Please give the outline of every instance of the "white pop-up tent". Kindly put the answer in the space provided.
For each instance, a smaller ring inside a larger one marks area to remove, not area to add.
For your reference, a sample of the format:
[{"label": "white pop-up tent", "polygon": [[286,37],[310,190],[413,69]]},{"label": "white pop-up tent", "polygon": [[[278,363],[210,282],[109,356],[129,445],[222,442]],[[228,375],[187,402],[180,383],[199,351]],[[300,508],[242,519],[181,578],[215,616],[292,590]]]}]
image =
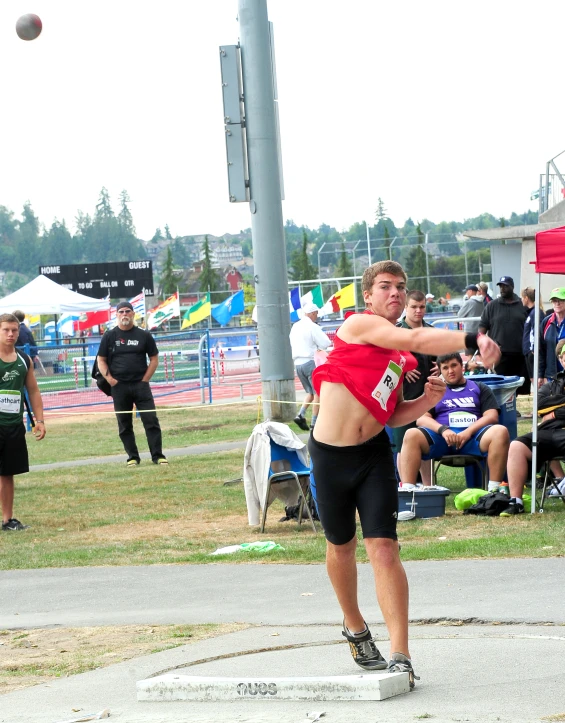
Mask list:
[{"label": "white pop-up tent", "polygon": [[[537,276],[536,283],[536,304],[541,298],[541,274],[565,274],[565,226],[536,233],[536,257],[534,263]],[[533,418],[532,441],[532,513],[535,512],[536,503],[535,498],[537,459],[538,429],[537,425],[538,415],[538,386],[533,384]],[[535,319],[534,344],[534,364],[533,377],[535,381],[539,376],[540,319],[537,313]]]},{"label": "white pop-up tent", "polygon": [[108,299],[96,299],[77,293],[58,284],[45,276],[41,275],[36,278],[12,294],[0,299],[0,313],[11,313],[15,310],[20,310],[27,314],[51,314],[58,315],[66,313],[76,313],[105,310],[111,308]]}]

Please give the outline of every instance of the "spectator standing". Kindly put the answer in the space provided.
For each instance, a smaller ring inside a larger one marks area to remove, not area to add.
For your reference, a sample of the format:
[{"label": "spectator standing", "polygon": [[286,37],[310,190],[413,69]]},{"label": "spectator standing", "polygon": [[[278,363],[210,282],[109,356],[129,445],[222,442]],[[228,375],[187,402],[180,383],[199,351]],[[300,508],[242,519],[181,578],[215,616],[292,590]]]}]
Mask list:
[{"label": "spectator standing", "polygon": [[[521,291],[522,304],[528,309],[528,316],[525,320],[522,344],[522,349],[526,362],[529,377],[532,385],[534,384],[533,374],[534,372],[534,349],[536,308],[535,299],[535,289],[531,287],[527,287]],[[543,330],[543,321],[545,314],[541,302],[537,310],[540,321],[540,330]],[[537,386],[540,387],[543,382],[543,371],[540,367],[538,371],[539,377],[537,381]]]},{"label": "spectator standing", "polygon": [[524,383],[517,393],[522,394],[529,394],[530,388],[530,382],[525,360],[522,350],[522,343],[525,321],[529,312],[523,305],[520,298],[514,292],[514,280],[508,276],[502,276],[497,283],[500,290],[500,297],[490,302],[483,310],[479,324],[479,333],[487,333],[501,347],[501,357],[495,368],[496,373],[507,376],[515,375],[524,377]]},{"label": "spectator standing", "polygon": [[29,344],[29,355],[34,362],[38,360],[38,349],[33,334],[24,322],[25,320],[25,313],[19,310],[15,310],[13,314],[19,322],[19,334],[15,346],[20,348],[26,344]]},{"label": "spectator standing", "polygon": [[314,355],[318,349],[325,350],[330,346],[331,342],[325,333],[317,326],[318,308],[314,303],[308,303],[304,305],[302,318],[292,326],[290,333],[291,351],[297,374],[306,393],[304,401],[294,421],[301,429],[307,431],[309,427],[305,417],[308,407],[313,403],[311,426],[314,427],[317,419],[319,407],[319,397],[315,392],[312,382],[312,375],[315,368]]},{"label": "spectator standing", "polygon": [[434,311],[433,302],[434,298],[435,298],[433,294],[429,293],[425,296],[426,305],[425,308],[425,312],[427,313],[431,313]]},{"label": "spectator standing", "polygon": [[[484,309],[484,305],[483,300],[479,293],[479,288],[475,285],[468,285],[464,291],[465,295],[465,300],[456,316],[463,319],[476,316],[476,320],[470,321],[463,322],[463,328],[466,333],[476,334],[478,330],[480,318]],[[472,357],[473,351],[466,348],[466,354]]]},{"label": "spectator standing", "polygon": [[97,359],[99,370],[112,387],[111,392],[118,423],[119,435],[128,456],[126,466],[135,466],[141,463],[133,429],[133,405],[140,413],[153,463],[161,465],[168,463],[162,451],[162,435],[149,382],[158,366],[158,350],[153,336],[148,332],[136,326],[134,322],[134,310],[130,302],[121,302],[116,306],[118,326],[104,334],[99,347]]},{"label": "spectator standing", "polygon": [[554,378],[558,372],[563,370],[563,366],[555,353],[555,349],[558,342],[565,337],[565,287],[555,288],[551,291],[550,300],[553,306],[553,312],[551,312],[542,320],[541,333],[540,369],[539,371],[540,377],[544,378],[548,381]]},{"label": "spectator standing", "polygon": [[[411,352],[417,362],[417,369],[406,373],[402,387],[403,397],[406,401],[419,398],[424,394],[425,386],[429,376],[435,376],[439,374],[436,363],[436,356]],[[406,300],[405,315],[402,321],[398,322],[395,326],[406,329],[433,328],[424,318],[426,307],[425,297],[422,291],[416,290],[407,293]],[[416,420],[408,424],[392,429],[393,440],[397,454],[397,468],[401,470],[400,454],[404,437],[408,429],[416,427]],[[431,461],[423,461],[420,468],[423,485],[431,485]]]},{"label": "spectator standing", "polygon": [[2,511],[2,531],[9,532],[25,530],[29,527],[13,517],[14,491],[14,476],[28,472],[29,468],[25,426],[23,422],[24,390],[27,390],[35,418],[35,436],[37,440],[43,439],[46,433],[43,417],[43,404],[29,355],[15,349],[20,329],[20,322],[13,314],[1,314],[0,319],[0,377],[2,381],[2,392],[0,396],[0,496]]},{"label": "spectator standing", "polygon": [[478,285],[479,293],[482,298],[484,307],[493,300],[489,293],[488,285],[484,282],[480,282]]}]

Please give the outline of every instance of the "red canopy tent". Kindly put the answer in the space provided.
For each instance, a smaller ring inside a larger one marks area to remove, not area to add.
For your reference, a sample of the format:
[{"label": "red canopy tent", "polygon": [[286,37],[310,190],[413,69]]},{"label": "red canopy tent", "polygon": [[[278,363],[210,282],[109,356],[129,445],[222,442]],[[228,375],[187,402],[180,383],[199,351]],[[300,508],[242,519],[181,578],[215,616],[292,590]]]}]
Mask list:
[{"label": "red canopy tent", "polygon": [[[541,274],[565,274],[565,226],[536,233],[536,256],[534,264],[537,275],[536,288],[536,303],[541,299]],[[533,384],[533,411],[532,450],[532,513],[534,513],[536,504],[535,497],[536,481],[538,426],[537,428],[538,408],[538,391],[537,384]],[[534,346],[534,379],[538,379],[539,371],[540,320],[537,313],[535,319]]]}]

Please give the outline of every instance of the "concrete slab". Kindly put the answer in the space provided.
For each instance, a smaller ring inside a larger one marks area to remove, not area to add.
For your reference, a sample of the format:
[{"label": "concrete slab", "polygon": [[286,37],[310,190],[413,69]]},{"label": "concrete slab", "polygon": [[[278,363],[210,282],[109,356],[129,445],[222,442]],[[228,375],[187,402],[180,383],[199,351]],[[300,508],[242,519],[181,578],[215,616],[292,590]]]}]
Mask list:
[{"label": "concrete slab", "polygon": [[[166,651],[2,696],[0,700],[0,723],[52,723],[74,717],[73,708],[88,712],[109,707],[112,719],[124,723],[300,723],[310,710],[324,710],[326,723],[354,723],[379,720],[398,723],[429,717],[436,723],[467,721],[474,723],[532,723],[545,716],[565,714],[562,681],[563,660],[565,655],[565,629],[540,626],[454,626],[413,626],[411,650],[417,674],[422,677],[413,692],[382,701],[376,709],[372,701],[327,701],[322,704],[302,701],[282,701],[277,706],[268,701],[247,699],[211,702],[184,701],[151,703],[136,701],[136,682],[155,674],[181,674],[251,678],[267,671],[277,676],[354,675],[358,669],[353,662],[339,626],[273,626],[258,627]],[[375,626],[372,632],[381,640],[386,634],[384,628]],[[381,650],[388,655],[388,645],[384,641]]]},{"label": "concrete slab", "polygon": [[408,673],[375,674],[352,676],[255,677],[251,678],[216,676],[163,675],[137,682],[137,700],[154,702],[175,701],[237,701],[241,699],[248,699],[252,701],[323,701],[378,701],[410,692]]}]

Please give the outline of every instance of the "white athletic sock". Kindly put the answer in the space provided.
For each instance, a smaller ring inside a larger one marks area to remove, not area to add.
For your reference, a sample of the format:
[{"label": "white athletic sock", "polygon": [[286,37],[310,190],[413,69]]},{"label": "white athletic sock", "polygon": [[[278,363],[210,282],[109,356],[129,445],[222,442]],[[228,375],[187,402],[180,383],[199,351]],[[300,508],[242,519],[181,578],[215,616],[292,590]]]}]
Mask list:
[{"label": "white athletic sock", "polygon": [[514,498],[513,497],[518,504],[522,504],[523,506],[523,499],[518,497]]}]

